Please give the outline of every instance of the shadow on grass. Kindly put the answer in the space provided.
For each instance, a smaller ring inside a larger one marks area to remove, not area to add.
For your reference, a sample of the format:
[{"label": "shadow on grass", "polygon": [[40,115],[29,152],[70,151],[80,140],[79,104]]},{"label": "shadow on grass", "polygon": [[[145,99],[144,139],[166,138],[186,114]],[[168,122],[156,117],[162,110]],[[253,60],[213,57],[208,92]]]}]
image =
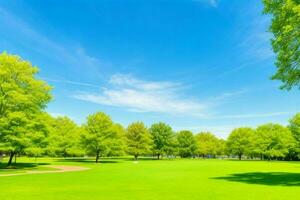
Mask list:
[{"label": "shadow on grass", "polygon": [[[96,163],[95,160],[80,158],[67,158],[65,159],[58,159],[55,161],[60,162],[73,162],[88,163]],[[119,161],[113,160],[101,160],[101,158],[98,162],[99,164],[104,163],[102,164],[111,163],[119,163]]]},{"label": "shadow on grass", "polygon": [[228,176],[222,177],[216,177],[212,179],[216,179],[229,181],[245,183],[250,184],[256,184],[274,186],[300,186],[300,173],[279,172],[252,172],[250,173],[244,173],[232,174]]},{"label": "shadow on grass", "polygon": [[15,169],[32,169],[36,168],[41,165],[49,165],[49,163],[14,163],[10,166],[8,168],[7,163],[0,163],[0,169],[6,170]]},{"label": "shadow on grass", "polygon": [[[119,163],[125,161],[135,161],[133,157],[132,158],[126,157],[104,157],[99,159],[98,163]],[[95,160],[96,159],[88,158],[59,158],[61,159],[56,159],[57,162],[73,162],[90,163],[96,163]],[[137,160],[139,161],[149,161],[158,160],[155,158],[151,158],[153,157],[148,158],[146,157],[142,157]]]}]

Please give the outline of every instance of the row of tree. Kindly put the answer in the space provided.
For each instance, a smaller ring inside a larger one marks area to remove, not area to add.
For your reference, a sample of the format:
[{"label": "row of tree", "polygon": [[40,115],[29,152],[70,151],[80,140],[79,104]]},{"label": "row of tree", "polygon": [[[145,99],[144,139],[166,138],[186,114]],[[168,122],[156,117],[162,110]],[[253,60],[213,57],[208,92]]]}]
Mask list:
[{"label": "row of tree", "polygon": [[174,132],[170,126],[162,122],[154,124],[148,129],[142,122],[135,122],[129,125],[126,129],[119,124],[113,122],[109,116],[101,112],[88,116],[86,123],[80,126],[66,117],[53,117],[44,111],[47,104],[51,99],[51,87],[44,81],[37,79],[38,68],[34,67],[28,62],[17,56],[1,53],[0,58],[0,154],[9,154],[9,166],[17,155],[40,156],[46,155],[51,156],[95,156],[97,163],[100,157],[106,156],[133,155],[135,159],[142,155],[156,156],[159,160],[162,156],[199,157],[236,156],[240,159],[244,157],[250,158],[295,160],[299,158],[300,152],[300,114],[296,115],[291,121],[287,128],[278,124],[268,124],[260,126],[256,129],[246,128],[234,129],[226,141],[218,138],[211,133],[200,133],[195,135],[191,132],[186,130]]},{"label": "row of tree", "polygon": [[86,123],[80,126],[67,117],[59,117],[55,118],[46,113],[42,113],[33,121],[30,124],[31,129],[25,130],[17,129],[20,125],[21,118],[17,117],[11,122],[11,126],[1,130],[1,136],[0,144],[2,152],[6,152],[10,155],[9,164],[11,164],[14,156],[21,155],[25,155],[37,157],[45,155],[50,156],[64,157],[87,156],[94,156],[97,163],[100,157],[111,156],[132,155],[136,160],[140,156],[156,156],[158,160],[164,156],[171,157],[193,157],[214,158],[218,156],[222,156],[253,159],[269,159],[292,160],[298,160],[300,156],[300,114],[295,115],[291,120],[288,127],[277,124],[268,124],[262,125],[254,129],[245,127],[234,129],[226,140],[217,138],[214,134],[207,132],[202,132],[194,135],[191,131],[186,130],[174,132],[170,126],[162,122],[156,123],[149,128],[146,127],[143,122],[135,122],[129,125],[126,129],[119,124],[113,122],[109,116],[101,112],[88,116]]}]

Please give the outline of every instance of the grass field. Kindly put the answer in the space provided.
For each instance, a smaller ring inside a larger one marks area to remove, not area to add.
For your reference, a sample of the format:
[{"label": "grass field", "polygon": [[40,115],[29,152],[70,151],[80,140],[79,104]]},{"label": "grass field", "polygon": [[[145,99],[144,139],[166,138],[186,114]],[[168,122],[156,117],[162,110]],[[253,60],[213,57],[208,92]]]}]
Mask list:
[{"label": "grass field", "polygon": [[[141,160],[136,163],[128,159],[111,159],[103,160],[101,164],[96,164],[89,160],[71,160],[39,159],[38,162],[43,164],[35,167],[35,170],[44,170],[49,168],[44,164],[59,165],[67,165],[87,167],[91,169],[85,171],[45,174],[34,174],[6,177],[0,177],[1,188],[0,189],[0,200],[93,200],[97,199],[102,200],[175,200],[179,199],[184,200],[202,199],[217,200],[243,200],[245,199],[258,200],[262,199],[267,200],[299,199],[300,193],[300,163],[294,162],[240,161],[218,160]],[[33,162],[35,160],[21,159],[23,170],[28,170],[34,166],[27,162]],[[0,169],[0,174],[9,173],[16,170],[6,170]]]}]

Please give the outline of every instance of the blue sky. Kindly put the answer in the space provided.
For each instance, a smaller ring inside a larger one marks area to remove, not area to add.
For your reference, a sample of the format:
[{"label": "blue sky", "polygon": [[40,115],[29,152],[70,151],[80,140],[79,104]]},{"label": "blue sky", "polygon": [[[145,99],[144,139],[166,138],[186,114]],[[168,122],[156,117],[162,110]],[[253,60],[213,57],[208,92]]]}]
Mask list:
[{"label": "blue sky", "polygon": [[0,0],[0,50],[19,55],[23,58],[30,61],[41,69],[39,77],[48,81],[54,88],[53,93],[54,99],[46,109],[54,116],[67,115],[79,123],[84,123],[86,116],[97,111],[107,112],[115,121],[125,126],[134,121],[140,120],[149,125],[160,120],[169,123],[175,130],[188,129],[195,132],[210,131],[223,138],[235,127],[246,126],[254,127],[262,123],[275,122],[286,124],[289,118],[298,111],[300,94],[298,90],[282,91],[278,89],[280,83],[269,79],[275,70],[274,63],[275,58],[270,47],[269,41],[271,34],[266,31],[270,20],[268,16],[262,15],[262,5],[260,0],[245,1],[237,0],[182,0],[142,1],[134,0],[124,1],[120,0],[88,1],[83,0],[65,1],[54,0],[48,1],[27,0],[23,1],[9,0],[11,1]]}]

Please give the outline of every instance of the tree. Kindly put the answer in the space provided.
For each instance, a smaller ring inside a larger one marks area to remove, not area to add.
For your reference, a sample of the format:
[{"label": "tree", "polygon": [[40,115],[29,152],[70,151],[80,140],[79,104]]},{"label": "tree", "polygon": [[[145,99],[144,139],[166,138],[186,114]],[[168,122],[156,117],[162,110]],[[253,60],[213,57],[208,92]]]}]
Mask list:
[{"label": "tree", "polygon": [[292,133],[296,143],[295,146],[295,150],[294,148],[293,154],[295,154],[296,155],[292,157],[297,157],[299,160],[300,148],[300,113],[297,113],[289,122],[289,126],[288,126],[291,132]]},{"label": "tree", "polygon": [[51,92],[51,87],[45,82],[36,78],[38,72],[38,68],[33,66],[28,62],[23,60],[17,56],[2,53],[0,56],[0,127],[0,137],[1,149],[5,150],[10,156],[8,165],[11,165],[13,157],[17,154],[22,152],[32,144],[31,140],[35,135],[32,129],[33,124],[51,99],[50,90]]},{"label": "tree", "polygon": [[82,126],[84,130],[81,137],[81,141],[83,146],[87,151],[87,152],[96,156],[96,162],[97,164],[100,156],[105,156],[112,152],[115,149],[121,145],[119,136],[117,132],[114,128],[114,125],[110,117],[104,113],[100,112],[96,113],[88,116],[86,124]]},{"label": "tree", "polygon": [[170,152],[172,147],[172,139],[174,136],[172,129],[170,126],[162,122],[158,122],[160,123],[153,124],[150,129],[150,134],[152,135],[153,143],[153,147],[152,147],[154,154],[156,154],[158,159],[160,159],[160,155],[161,156]]},{"label": "tree", "polygon": [[254,146],[258,149],[259,153],[269,159],[279,158],[283,158],[288,154],[290,150],[294,148],[295,142],[294,138],[293,138],[292,134],[288,128],[284,127],[279,124],[274,124],[270,123],[268,124],[262,125],[257,128],[254,137]]},{"label": "tree", "polygon": [[197,134],[195,137],[197,144],[197,151],[196,151],[199,156],[201,155],[204,159],[204,157],[209,155],[213,156],[217,155],[218,151],[219,141],[217,137],[211,133],[207,132],[204,132]]},{"label": "tree", "polygon": [[70,156],[83,155],[83,152],[79,145],[80,141],[80,137],[81,131],[80,133],[80,128],[75,122],[68,118],[69,117],[63,116],[65,117],[58,117],[54,119],[51,125],[51,130],[49,136],[49,143],[48,148],[49,154],[53,155],[57,155],[65,157]]},{"label": "tree", "polygon": [[226,141],[223,139],[218,139],[217,151],[217,155],[225,155],[226,153]]},{"label": "tree", "polygon": [[47,147],[49,143],[48,139],[50,131],[51,131],[50,123],[49,123],[52,119],[52,118],[48,113],[44,112],[43,112],[38,115],[37,114],[35,120],[31,120],[30,125],[31,126],[28,126],[29,133],[26,137],[30,138],[30,145],[29,145],[25,148],[24,153],[29,156],[32,156],[36,158],[45,154]]},{"label": "tree", "polygon": [[254,130],[250,128],[244,127],[246,128],[238,128],[233,130],[229,136],[226,143],[228,152],[231,154],[236,155],[238,156],[239,160],[241,160],[243,155],[249,152],[251,148],[251,143],[254,132]]},{"label": "tree", "polygon": [[129,154],[134,156],[135,160],[137,160],[140,155],[144,154],[149,153],[151,148],[152,142],[152,138],[143,122],[134,122],[127,127],[126,135],[127,147],[127,151]]},{"label": "tree", "polygon": [[192,132],[190,131],[185,130],[178,132],[176,136],[177,140],[177,144],[178,152],[179,156],[183,158],[188,157],[190,157],[194,155],[196,151],[197,147],[196,141]]},{"label": "tree", "polygon": [[111,150],[108,152],[108,156],[119,156],[124,154],[124,151],[126,147],[125,140],[126,140],[125,137],[126,131],[124,127],[120,124],[117,123],[113,124],[113,129],[116,133],[117,137],[116,136],[116,141],[117,142],[113,143],[117,145],[112,146]]},{"label": "tree", "polygon": [[272,78],[277,80],[281,80],[283,84],[281,88],[290,89],[294,86],[300,87],[300,25],[300,0],[263,0],[265,8],[264,9],[264,13],[272,15],[272,23],[269,30],[273,33],[274,37],[272,40],[272,45],[273,49],[277,56],[276,67],[277,65],[277,72]]}]

